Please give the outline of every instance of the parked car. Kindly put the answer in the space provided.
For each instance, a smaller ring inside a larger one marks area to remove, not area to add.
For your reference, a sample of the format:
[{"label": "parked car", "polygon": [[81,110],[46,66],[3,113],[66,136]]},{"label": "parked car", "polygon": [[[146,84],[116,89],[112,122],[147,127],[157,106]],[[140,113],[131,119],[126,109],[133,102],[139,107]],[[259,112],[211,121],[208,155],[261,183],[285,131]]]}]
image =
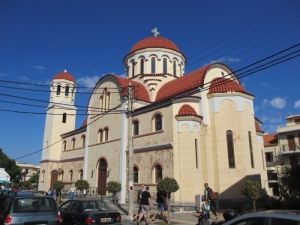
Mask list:
[{"label": "parked car", "polygon": [[55,201],[52,197],[43,196],[33,192],[16,192],[5,195],[4,194],[0,200],[0,224],[10,225],[33,224],[62,225],[62,219],[58,210],[58,207]]},{"label": "parked car", "polygon": [[270,210],[268,211],[263,211],[255,213],[251,213],[247,214],[231,219],[228,221],[215,221],[210,224],[215,225],[221,225],[219,224],[226,225],[299,225],[300,223],[300,211],[280,210]]},{"label": "parked car", "polygon": [[75,225],[86,224],[121,224],[121,214],[117,211],[110,208],[104,201],[97,199],[75,199],[73,200],[69,200],[59,206],[59,210],[62,217],[63,223],[65,225],[70,225],[77,224]]}]

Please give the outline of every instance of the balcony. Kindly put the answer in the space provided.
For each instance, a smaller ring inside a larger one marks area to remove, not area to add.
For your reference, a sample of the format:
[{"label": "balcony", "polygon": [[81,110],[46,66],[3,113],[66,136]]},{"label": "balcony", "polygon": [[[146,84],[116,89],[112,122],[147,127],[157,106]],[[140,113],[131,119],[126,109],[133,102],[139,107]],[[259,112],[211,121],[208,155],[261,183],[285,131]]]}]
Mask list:
[{"label": "balcony", "polygon": [[266,161],[266,164],[267,170],[275,170],[276,169],[275,166],[275,162],[271,161]]},{"label": "balcony", "polygon": [[282,145],[281,146],[280,152],[279,154],[283,155],[287,155],[287,156],[295,154],[300,154],[300,150],[299,146],[298,146],[295,144],[284,144]]}]

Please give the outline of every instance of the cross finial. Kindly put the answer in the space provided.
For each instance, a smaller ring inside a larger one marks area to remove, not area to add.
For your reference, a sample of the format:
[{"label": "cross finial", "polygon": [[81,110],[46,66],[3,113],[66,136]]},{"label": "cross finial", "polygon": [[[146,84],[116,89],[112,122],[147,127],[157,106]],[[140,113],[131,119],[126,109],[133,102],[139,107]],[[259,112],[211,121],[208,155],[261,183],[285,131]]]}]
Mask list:
[{"label": "cross finial", "polygon": [[156,26],[153,30],[150,31],[154,34],[155,38],[156,37],[160,34],[157,30]]},{"label": "cross finial", "polygon": [[67,70],[65,68],[64,73],[67,73]]}]

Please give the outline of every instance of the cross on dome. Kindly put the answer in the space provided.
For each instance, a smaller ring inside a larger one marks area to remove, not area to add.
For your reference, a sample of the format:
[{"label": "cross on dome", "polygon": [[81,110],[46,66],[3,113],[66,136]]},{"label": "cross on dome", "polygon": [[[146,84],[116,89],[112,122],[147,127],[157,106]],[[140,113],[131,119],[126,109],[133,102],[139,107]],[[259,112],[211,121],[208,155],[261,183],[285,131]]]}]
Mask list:
[{"label": "cross on dome", "polygon": [[156,37],[160,34],[157,30],[156,26],[153,30],[150,31],[154,34],[155,38]]},{"label": "cross on dome", "polygon": [[64,73],[67,73],[67,70],[65,68]]}]

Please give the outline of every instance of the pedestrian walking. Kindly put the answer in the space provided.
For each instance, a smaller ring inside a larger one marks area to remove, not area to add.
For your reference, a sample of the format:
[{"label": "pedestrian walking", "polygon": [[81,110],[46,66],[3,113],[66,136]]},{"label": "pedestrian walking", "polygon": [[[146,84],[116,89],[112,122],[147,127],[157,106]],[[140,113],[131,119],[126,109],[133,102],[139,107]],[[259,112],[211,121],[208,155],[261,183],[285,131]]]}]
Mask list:
[{"label": "pedestrian walking", "polygon": [[138,211],[136,215],[134,217],[134,221],[137,221],[138,219],[138,215],[140,214],[141,210],[141,206],[140,202],[141,204],[142,195],[144,187],[144,184],[142,184],[141,183],[140,188],[137,193],[137,198],[136,203],[138,207]]},{"label": "pedestrian walking", "polygon": [[49,194],[52,198],[54,195],[54,190],[53,186],[51,186],[48,191]]},{"label": "pedestrian walking", "polygon": [[69,192],[69,199],[73,199],[74,197],[76,188],[75,188],[74,184],[72,184],[70,189]]},{"label": "pedestrian walking", "polygon": [[[204,199],[207,205],[208,203],[209,205],[210,210],[214,215],[216,220],[217,218],[218,220],[218,215],[215,208],[216,207],[215,205],[216,195],[213,190],[209,187],[208,183],[205,183],[204,188],[205,186],[204,195]],[[210,218],[210,215],[207,216]]]},{"label": "pedestrian walking", "polygon": [[152,205],[151,198],[151,194],[149,192],[149,186],[146,186],[146,190],[142,193],[141,208],[141,213],[139,214],[139,218],[137,222],[137,225],[140,225],[141,220],[144,215],[147,215],[146,220],[146,225],[150,224],[149,223],[150,213],[150,209]]},{"label": "pedestrian walking", "polygon": [[157,212],[161,212],[161,217],[164,221],[165,217],[164,210],[165,212],[164,203],[165,205],[164,193],[162,192],[157,192],[156,195],[156,203],[158,203],[157,209],[152,217],[152,221],[155,221],[156,217],[156,215],[159,213]]}]

